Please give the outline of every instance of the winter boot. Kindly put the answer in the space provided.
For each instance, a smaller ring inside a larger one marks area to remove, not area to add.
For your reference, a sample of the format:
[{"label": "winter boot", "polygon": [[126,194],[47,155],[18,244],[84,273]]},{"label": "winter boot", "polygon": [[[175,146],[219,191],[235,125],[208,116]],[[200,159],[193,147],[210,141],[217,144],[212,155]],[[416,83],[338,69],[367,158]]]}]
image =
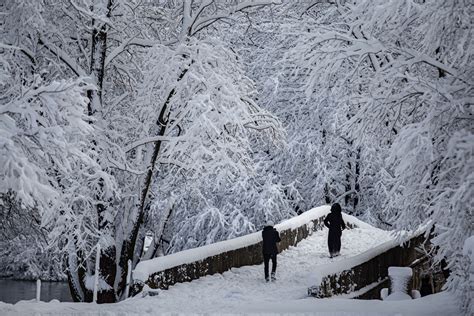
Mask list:
[{"label": "winter boot", "polygon": [[272,283],[274,281],[276,281],[275,272],[272,272],[271,275],[271,279]]}]

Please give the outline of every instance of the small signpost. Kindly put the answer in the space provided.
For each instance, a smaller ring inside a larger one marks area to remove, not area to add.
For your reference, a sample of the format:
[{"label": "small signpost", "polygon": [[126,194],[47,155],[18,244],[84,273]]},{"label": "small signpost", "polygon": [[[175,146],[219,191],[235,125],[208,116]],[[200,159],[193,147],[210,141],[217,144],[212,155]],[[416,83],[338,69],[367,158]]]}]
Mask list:
[{"label": "small signpost", "polygon": [[94,285],[93,292],[93,303],[96,303],[97,301],[97,295],[99,283],[99,273],[100,255],[100,245],[97,245],[97,249],[95,267]]},{"label": "small signpost", "polygon": [[39,302],[40,302],[41,290],[41,280],[39,279],[37,279],[36,284],[36,301]]}]

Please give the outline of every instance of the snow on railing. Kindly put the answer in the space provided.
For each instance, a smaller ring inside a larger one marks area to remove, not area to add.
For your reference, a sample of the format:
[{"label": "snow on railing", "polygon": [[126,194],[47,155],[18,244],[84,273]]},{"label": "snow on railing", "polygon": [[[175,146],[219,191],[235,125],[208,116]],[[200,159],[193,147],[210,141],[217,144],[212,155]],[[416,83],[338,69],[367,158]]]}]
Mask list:
[{"label": "snow on railing", "polygon": [[[197,261],[226,252],[259,243],[262,239],[260,231],[254,233],[232,239],[219,242],[191,249],[186,250],[165,256],[142,261],[138,264],[133,272],[133,280],[146,281],[151,274],[171,268],[180,265]],[[329,214],[330,206],[322,206],[310,210],[298,216],[285,221],[274,226],[280,232],[289,229],[294,229],[300,226],[308,224],[313,220]]]},{"label": "snow on railing", "polygon": [[309,286],[307,294],[317,297],[343,296],[355,292],[361,292],[363,288],[370,290],[380,285],[388,280],[387,271],[389,266],[409,266],[417,263],[424,255],[415,249],[426,241],[423,235],[425,231],[423,227],[413,232],[406,232],[397,236],[392,239],[356,256],[328,264],[318,266],[318,268],[310,277],[308,281]]}]

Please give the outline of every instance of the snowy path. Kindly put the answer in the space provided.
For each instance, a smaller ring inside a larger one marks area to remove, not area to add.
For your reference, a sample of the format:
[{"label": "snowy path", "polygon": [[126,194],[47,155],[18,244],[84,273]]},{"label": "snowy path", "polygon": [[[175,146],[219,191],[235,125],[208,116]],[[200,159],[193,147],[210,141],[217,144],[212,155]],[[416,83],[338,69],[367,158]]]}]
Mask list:
[{"label": "snowy path", "polygon": [[161,310],[171,311],[176,305],[184,312],[192,312],[197,310],[201,312],[214,311],[223,305],[243,304],[252,304],[258,302],[278,302],[284,300],[293,300],[307,297],[308,277],[319,265],[343,260],[348,257],[354,256],[378,245],[390,239],[389,232],[377,229],[363,229],[358,228],[350,230],[343,231],[341,255],[332,259],[328,257],[327,242],[327,229],[314,232],[312,236],[300,242],[297,247],[292,247],[278,255],[277,282],[273,283],[264,283],[263,270],[263,264],[232,269],[222,274],[217,274],[209,276],[187,283],[176,284],[165,291],[161,291],[155,306]]}]

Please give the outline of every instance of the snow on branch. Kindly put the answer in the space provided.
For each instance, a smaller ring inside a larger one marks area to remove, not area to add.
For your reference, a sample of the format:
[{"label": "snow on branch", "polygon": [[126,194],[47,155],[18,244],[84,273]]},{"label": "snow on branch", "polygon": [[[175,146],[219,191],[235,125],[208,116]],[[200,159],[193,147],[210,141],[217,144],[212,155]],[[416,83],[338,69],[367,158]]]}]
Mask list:
[{"label": "snow on branch", "polygon": [[[85,8],[80,6],[73,0],[69,0],[69,3],[81,14],[85,16],[94,20],[100,21],[103,23],[108,25],[113,28],[114,27],[112,22],[107,16],[103,14],[99,14],[90,10],[89,8],[85,7]],[[106,9],[104,8],[100,8],[100,5],[96,5],[98,6],[94,9],[98,8],[101,9]],[[103,12],[98,12],[101,13],[105,13]]]},{"label": "snow on branch", "polygon": [[105,67],[114,59],[119,55],[129,46],[151,47],[155,45],[163,45],[168,46],[176,43],[176,40],[172,40],[165,42],[160,42],[156,40],[139,38],[135,37],[130,37],[130,38],[123,40],[121,44],[112,50],[107,56],[105,60]]},{"label": "snow on branch", "polygon": [[183,142],[189,141],[193,141],[193,139],[186,137],[180,137],[160,136],[151,136],[153,137],[149,137],[136,141],[129,145],[124,148],[124,151],[127,152],[131,151],[131,150],[143,145],[154,142],[161,141]]},{"label": "snow on branch", "polygon": [[227,18],[236,13],[252,7],[256,7],[281,4],[281,0],[261,0],[245,1],[241,2],[234,6],[224,10],[215,12],[207,16],[202,16],[205,11],[205,9],[217,1],[213,1],[208,0],[203,2],[193,15],[189,17],[190,21],[185,25],[188,35],[194,35],[201,30],[205,28],[219,20]]},{"label": "snow on branch", "polygon": [[84,70],[75,60],[71,58],[69,54],[49,41],[42,37],[39,37],[39,43],[45,47],[53,54],[66,64],[66,66],[70,68],[77,76],[81,77],[85,77],[88,75],[87,74]]},{"label": "snow on branch", "polygon": [[36,61],[33,52],[26,48],[21,47],[13,45],[3,44],[5,43],[0,43],[0,48],[8,49],[17,50],[21,51],[24,55],[28,57],[32,63],[32,64],[36,64]]}]

